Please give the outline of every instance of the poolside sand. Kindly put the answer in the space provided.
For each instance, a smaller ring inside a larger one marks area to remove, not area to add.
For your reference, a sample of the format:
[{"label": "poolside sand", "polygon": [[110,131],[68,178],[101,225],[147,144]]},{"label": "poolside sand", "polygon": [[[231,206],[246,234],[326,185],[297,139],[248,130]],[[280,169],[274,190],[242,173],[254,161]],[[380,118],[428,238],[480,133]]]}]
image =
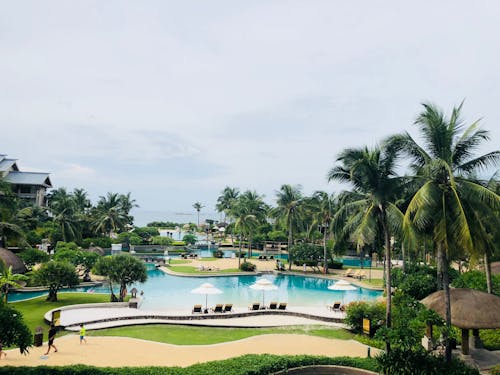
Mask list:
[{"label": "poolside sand", "polygon": [[[46,343],[41,347],[32,347],[28,356],[21,355],[18,349],[8,350],[6,359],[0,360],[0,366],[10,365],[15,366],[66,365],[82,364],[102,367],[139,366],[188,366],[196,363],[230,358],[246,354],[303,354],[333,356],[365,357],[367,353],[367,346],[353,340],[338,340],[298,334],[273,334],[255,336],[241,340],[231,342],[209,345],[198,345],[180,346],[122,337],[107,337],[91,336],[87,337],[88,343],[80,345],[78,335],[68,335],[56,339],[55,343],[59,351],[57,353],[51,352],[45,360],[41,358],[46,350]],[[377,349],[372,348],[371,352],[373,356],[378,353]]]}]

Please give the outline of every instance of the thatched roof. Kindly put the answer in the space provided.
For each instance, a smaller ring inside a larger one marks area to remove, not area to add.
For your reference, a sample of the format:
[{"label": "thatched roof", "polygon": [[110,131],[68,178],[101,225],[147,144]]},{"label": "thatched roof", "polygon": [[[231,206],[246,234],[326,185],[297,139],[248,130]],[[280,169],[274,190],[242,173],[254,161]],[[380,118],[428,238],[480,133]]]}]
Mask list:
[{"label": "thatched roof", "polygon": [[16,254],[11,251],[4,248],[0,248],[0,257],[5,263],[7,267],[7,268],[11,266],[12,266],[12,272],[15,274],[22,274],[26,272],[27,271],[26,267],[20,257],[19,258]]},{"label": "thatched roof", "polygon": [[[450,288],[451,304],[451,316],[452,324],[458,328],[471,329],[485,329],[500,328],[500,297],[473,289]],[[425,306],[437,312],[441,317],[445,318],[445,312],[444,291],[440,290],[428,296],[421,301]]]},{"label": "thatched roof", "polygon": [[105,253],[104,249],[100,247],[96,246],[91,246],[93,247],[89,247],[86,251],[98,253],[100,255],[104,255]]},{"label": "thatched roof", "polygon": [[500,274],[500,260],[499,262],[495,262],[491,263],[491,273],[495,275],[496,275]]}]

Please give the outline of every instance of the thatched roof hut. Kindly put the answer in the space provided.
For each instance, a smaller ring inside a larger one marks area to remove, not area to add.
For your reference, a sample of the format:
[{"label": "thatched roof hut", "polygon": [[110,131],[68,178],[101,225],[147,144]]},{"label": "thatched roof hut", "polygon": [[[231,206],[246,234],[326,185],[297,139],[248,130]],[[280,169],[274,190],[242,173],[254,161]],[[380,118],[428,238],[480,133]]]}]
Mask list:
[{"label": "thatched roof hut", "polygon": [[28,271],[27,270],[27,269],[21,258],[11,251],[4,248],[0,248],[0,257],[6,265],[8,269],[8,267],[12,266],[12,272],[15,274],[23,274]]},{"label": "thatched roof hut", "polygon": [[105,252],[103,248],[96,246],[91,246],[85,251],[94,252],[100,255],[105,255]]},{"label": "thatched roof hut", "polygon": [[495,262],[491,263],[491,273],[495,275],[496,275],[500,274],[500,260],[499,262]]},{"label": "thatched roof hut", "polygon": [[[464,354],[468,354],[468,330],[489,329],[500,328],[500,297],[480,291],[472,289],[450,288],[451,310],[451,324],[462,329],[462,342],[463,340],[462,351]],[[444,291],[440,290],[428,296],[421,301],[426,307],[435,311],[445,319],[445,304]]]}]

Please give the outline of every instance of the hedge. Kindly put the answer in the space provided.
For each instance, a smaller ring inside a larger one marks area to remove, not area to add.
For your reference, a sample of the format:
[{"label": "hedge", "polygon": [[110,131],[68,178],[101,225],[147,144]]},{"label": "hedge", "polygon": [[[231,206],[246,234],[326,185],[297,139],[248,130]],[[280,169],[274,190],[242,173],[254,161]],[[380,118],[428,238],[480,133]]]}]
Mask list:
[{"label": "hedge", "polygon": [[325,357],[305,355],[296,356],[260,355],[251,354],[225,360],[208,362],[194,365],[185,368],[177,367],[142,367],[104,368],[81,365],[61,366],[17,367],[0,367],[0,374],[17,375],[84,375],[88,374],[97,375],[117,375],[126,373],[128,375],[205,375],[221,374],[228,375],[263,375],[301,366],[316,365],[339,365],[360,368],[375,371],[376,363],[373,358]]}]

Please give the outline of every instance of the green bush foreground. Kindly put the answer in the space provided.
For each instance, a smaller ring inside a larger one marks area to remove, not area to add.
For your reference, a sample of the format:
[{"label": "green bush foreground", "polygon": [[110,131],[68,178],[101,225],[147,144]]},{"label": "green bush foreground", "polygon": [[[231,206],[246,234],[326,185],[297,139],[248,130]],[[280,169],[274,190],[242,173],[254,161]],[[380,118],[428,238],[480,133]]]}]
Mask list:
[{"label": "green bush foreground", "polygon": [[130,375],[164,375],[211,375],[215,374],[236,375],[261,375],[268,374],[291,368],[310,365],[338,365],[354,367],[376,371],[376,364],[374,359],[368,358],[361,358],[339,357],[334,358],[304,355],[296,356],[261,355],[245,355],[243,356],[220,361],[215,361],[197,364],[185,368],[177,367],[138,367],[116,368],[104,368],[80,365],[66,366],[13,367],[0,367],[0,374],[17,375],[82,375],[86,374],[99,375],[116,375],[126,373]]}]

